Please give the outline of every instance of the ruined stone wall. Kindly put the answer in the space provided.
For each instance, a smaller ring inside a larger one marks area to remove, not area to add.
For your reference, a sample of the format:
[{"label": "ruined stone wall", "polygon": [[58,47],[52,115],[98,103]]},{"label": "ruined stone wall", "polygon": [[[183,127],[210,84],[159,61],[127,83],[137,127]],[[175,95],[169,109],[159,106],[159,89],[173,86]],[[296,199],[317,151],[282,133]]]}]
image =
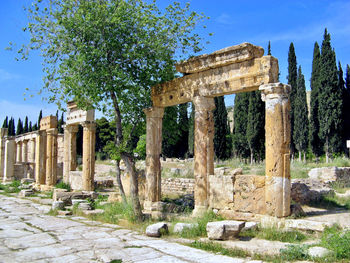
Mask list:
[{"label": "ruined stone wall", "polygon": [[169,194],[173,193],[182,195],[183,194],[193,194],[194,190],[194,188],[195,180],[190,178],[167,178],[161,180],[161,185],[162,193],[167,194]]},{"label": "ruined stone wall", "polygon": [[311,169],[308,175],[311,179],[318,180],[325,183],[330,183],[335,182],[340,183],[345,185],[343,186],[350,186],[350,167],[323,167],[321,168],[317,168]]}]

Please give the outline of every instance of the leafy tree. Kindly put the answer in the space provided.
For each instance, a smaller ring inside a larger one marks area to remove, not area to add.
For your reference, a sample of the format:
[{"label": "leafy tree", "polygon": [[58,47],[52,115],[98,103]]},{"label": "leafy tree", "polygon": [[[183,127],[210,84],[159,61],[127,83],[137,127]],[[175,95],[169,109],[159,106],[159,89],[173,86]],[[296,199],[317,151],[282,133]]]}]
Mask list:
[{"label": "leafy tree", "polygon": [[100,156],[101,159],[104,159],[108,157],[108,150],[105,149],[106,145],[110,142],[114,142],[115,133],[115,129],[114,128],[115,124],[114,122],[110,122],[104,117],[99,118],[101,119],[96,119],[96,145],[95,150]]},{"label": "leafy tree", "polygon": [[189,156],[194,156],[194,120],[195,110],[194,105],[195,104],[191,103],[191,112],[189,120],[189,125],[188,123],[189,129],[188,127],[189,132],[188,141],[188,150]]},{"label": "leafy tree", "polygon": [[128,146],[132,132],[144,126],[144,115],[142,110],[150,105],[150,88],[158,83],[174,78],[174,68],[175,60],[201,50],[200,37],[193,31],[197,23],[204,17],[194,12],[190,12],[188,3],[183,9],[178,2],[170,5],[163,11],[159,10],[154,3],[149,4],[141,0],[121,0],[117,1],[101,0],[78,1],[72,0],[51,0],[44,3],[40,0],[36,0],[28,10],[30,21],[25,30],[29,31],[31,35],[30,43],[18,51],[25,59],[27,51],[40,49],[43,57],[44,88],[50,94],[49,100],[54,101],[59,105],[63,101],[74,99],[80,108],[87,109],[93,107],[105,112],[109,109],[115,120],[116,130],[115,147],[115,157],[124,160],[131,179],[131,197],[135,214],[138,219],[142,218],[141,208],[138,197],[137,176],[133,154]]},{"label": "leafy tree", "polygon": [[247,139],[247,121],[248,117],[249,97],[249,93],[239,93],[235,95],[234,110],[234,120],[233,143],[233,147],[235,155],[240,158],[248,158],[249,154],[249,149]]},{"label": "leafy tree", "polygon": [[14,134],[19,135],[23,133],[23,124],[20,118],[19,117],[17,124],[17,126],[16,133]]},{"label": "leafy tree", "polygon": [[[288,60],[288,77],[287,75],[288,84],[291,85],[290,100],[291,106],[291,110],[290,114],[291,118],[291,134],[293,134],[294,126],[294,118],[295,100],[297,89],[297,63],[294,46],[293,42],[292,42],[289,47]],[[294,156],[295,148],[293,138],[291,138],[291,142],[290,146],[291,148],[292,156]]]},{"label": "leafy tree", "polygon": [[265,144],[265,105],[261,98],[261,91],[254,91],[249,93],[249,102],[247,120],[247,129],[246,134],[247,142],[249,147],[250,155],[250,160],[251,164],[256,160],[261,160],[264,154],[265,147],[264,142]]},{"label": "leafy tree", "polygon": [[5,117],[7,118],[5,118],[3,123],[2,128],[8,128],[8,116]]},{"label": "leafy tree", "polygon": [[268,51],[267,55],[271,55],[271,45],[269,40],[268,45]]},{"label": "leafy tree", "polygon": [[178,121],[178,127],[180,131],[180,133],[178,141],[176,145],[176,153],[177,157],[184,158],[186,155],[188,151],[188,147],[189,127],[189,121],[187,109],[188,107],[188,103],[186,103],[178,105],[178,116],[179,114]]},{"label": "leafy tree", "polygon": [[27,133],[29,129],[28,122],[28,118],[26,115],[25,122],[23,128],[23,133]]},{"label": "leafy tree", "polygon": [[42,118],[42,110],[40,110],[40,111],[37,124],[37,129],[40,130],[40,122]]},{"label": "leafy tree", "polygon": [[31,132],[33,131],[32,123],[30,120],[29,124],[29,128],[28,131]]},{"label": "leafy tree", "polygon": [[144,160],[146,157],[146,134],[142,134],[144,135],[141,135],[137,144],[137,146],[134,151],[134,152],[138,154],[139,158]]},{"label": "leafy tree", "polygon": [[319,131],[320,127],[319,120],[319,102],[320,80],[320,70],[321,64],[320,66],[321,61],[320,60],[321,56],[319,46],[317,42],[315,42],[314,46],[312,67],[311,82],[310,112],[309,126],[309,143],[312,151],[318,158],[322,154],[323,150],[323,146],[319,137]]},{"label": "leafy tree", "polygon": [[350,140],[350,95],[350,69],[349,65],[347,65],[346,70],[345,85],[345,89],[343,97],[343,109],[344,127],[344,139],[346,140]]},{"label": "leafy tree", "polygon": [[232,140],[230,135],[230,131],[228,123],[226,106],[225,105],[224,96],[214,98],[215,106],[216,107],[213,113],[214,117],[215,132],[214,135],[214,148],[215,156],[219,159],[227,159],[231,157],[232,153]]},{"label": "leafy tree", "polygon": [[298,71],[297,86],[297,91],[295,99],[294,119],[293,140],[295,144],[296,149],[299,153],[299,161],[301,161],[301,155],[304,154],[304,162],[305,160],[305,154],[307,150],[308,144],[308,113],[306,97],[305,79],[300,65]]},{"label": "leafy tree", "polygon": [[335,54],[331,46],[331,38],[329,32],[325,29],[321,52],[320,82],[319,107],[319,112],[320,128],[319,135],[324,144],[324,148],[326,155],[326,161],[329,162],[330,153],[331,154],[339,151],[341,146],[342,104],[342,90],[339,89],[338,84],[338,75]]}]

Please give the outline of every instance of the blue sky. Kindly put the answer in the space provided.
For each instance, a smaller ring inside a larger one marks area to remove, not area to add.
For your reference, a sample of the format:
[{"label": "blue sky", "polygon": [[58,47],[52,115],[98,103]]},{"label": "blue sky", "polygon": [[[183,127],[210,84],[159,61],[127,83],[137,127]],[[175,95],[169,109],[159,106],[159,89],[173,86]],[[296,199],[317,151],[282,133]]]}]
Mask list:
[{"label": "blue sky", "polygon": [[[336,54],[344,69],[346,64],[350,64],[350,1],[303,0],[286,1],[224,0],[191,0],[191,6],[194,11],[202,12],[211,18],[205,22],[207,26],[207,33],[214,33],[213,37],[209,38],[210,42],[202,53],[209,53],[222,48],[246,42],[261,46],[266,50],[268,41],[271,41],[272,55],[279,59],[280,74],[280,81],[286,83],[288,50],[290,43],[293,42],[295,47],[298,65],[301,65],[306,81],[306,85],[309,90],[313,48],[315,41],[322,42],[324,28],[327,27],[331,35],[331,41]],[[43,101],[43,95],[36,95],[42,84],[42,71],[39,53],[31,54],[29,61],[15,61],[15,53],[5,50],[10,41],[20,44],[28,41],[28,36],[20,30],[26,25],[26,16],[22,7],[31,3],[31,0],[1,0],[0,13],[0,118],[1,125],[6,115],[15,117],[17,123],[17,117],[23,118],[27,115],[34,123],[37,119],[38,114],[41,108],[44,115],[55,114],[56,106]],[[158,0],[159,7],[163,7],[172,2],[167,0]],[[226,99],[226,105],[233,105],[233,97],[229,95]],[[180,0],[181,4],[189,1]],[[29,96],[34,93],[34,98]]]}]

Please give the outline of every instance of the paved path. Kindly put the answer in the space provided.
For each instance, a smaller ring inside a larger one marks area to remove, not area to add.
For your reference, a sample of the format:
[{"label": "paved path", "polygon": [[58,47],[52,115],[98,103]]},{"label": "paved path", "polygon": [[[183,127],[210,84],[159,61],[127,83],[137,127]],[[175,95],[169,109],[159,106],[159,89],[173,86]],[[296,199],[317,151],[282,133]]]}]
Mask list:
[{"label": "paved path", "polygon": [[81,217],[64,218],[44,215],[49,210],[49,206],[34,203],[28,200],[5,196],[0,194],[0,262],[85,262],[109,262],[120,258],[124,262],[136,262],[141,263],[152,262],[198,262],[202,263],[251,262],[259,262],[213,254],[203,251],[160,239],[150,238],[120,227],[116,225],[107,224],[91,221]]}]

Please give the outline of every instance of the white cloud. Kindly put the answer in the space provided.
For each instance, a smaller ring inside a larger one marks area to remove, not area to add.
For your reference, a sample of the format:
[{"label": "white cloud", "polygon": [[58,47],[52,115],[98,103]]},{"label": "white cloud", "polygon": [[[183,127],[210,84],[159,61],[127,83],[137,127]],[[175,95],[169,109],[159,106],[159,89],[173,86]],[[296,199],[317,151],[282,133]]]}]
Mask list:
[{"label": "white cloud", "polygon": [[0,81],[6,81],[10,80],[19,79],[20,77],[19,75],[10,73],[2,69],[0,69]]},{"label": "white cloud", "polygon": [[225,13],[222,13],[220,16],[215,19],[215,21],[221,24],[228,25],[229,25],[233,24],[233,20],[231,16]]}]

